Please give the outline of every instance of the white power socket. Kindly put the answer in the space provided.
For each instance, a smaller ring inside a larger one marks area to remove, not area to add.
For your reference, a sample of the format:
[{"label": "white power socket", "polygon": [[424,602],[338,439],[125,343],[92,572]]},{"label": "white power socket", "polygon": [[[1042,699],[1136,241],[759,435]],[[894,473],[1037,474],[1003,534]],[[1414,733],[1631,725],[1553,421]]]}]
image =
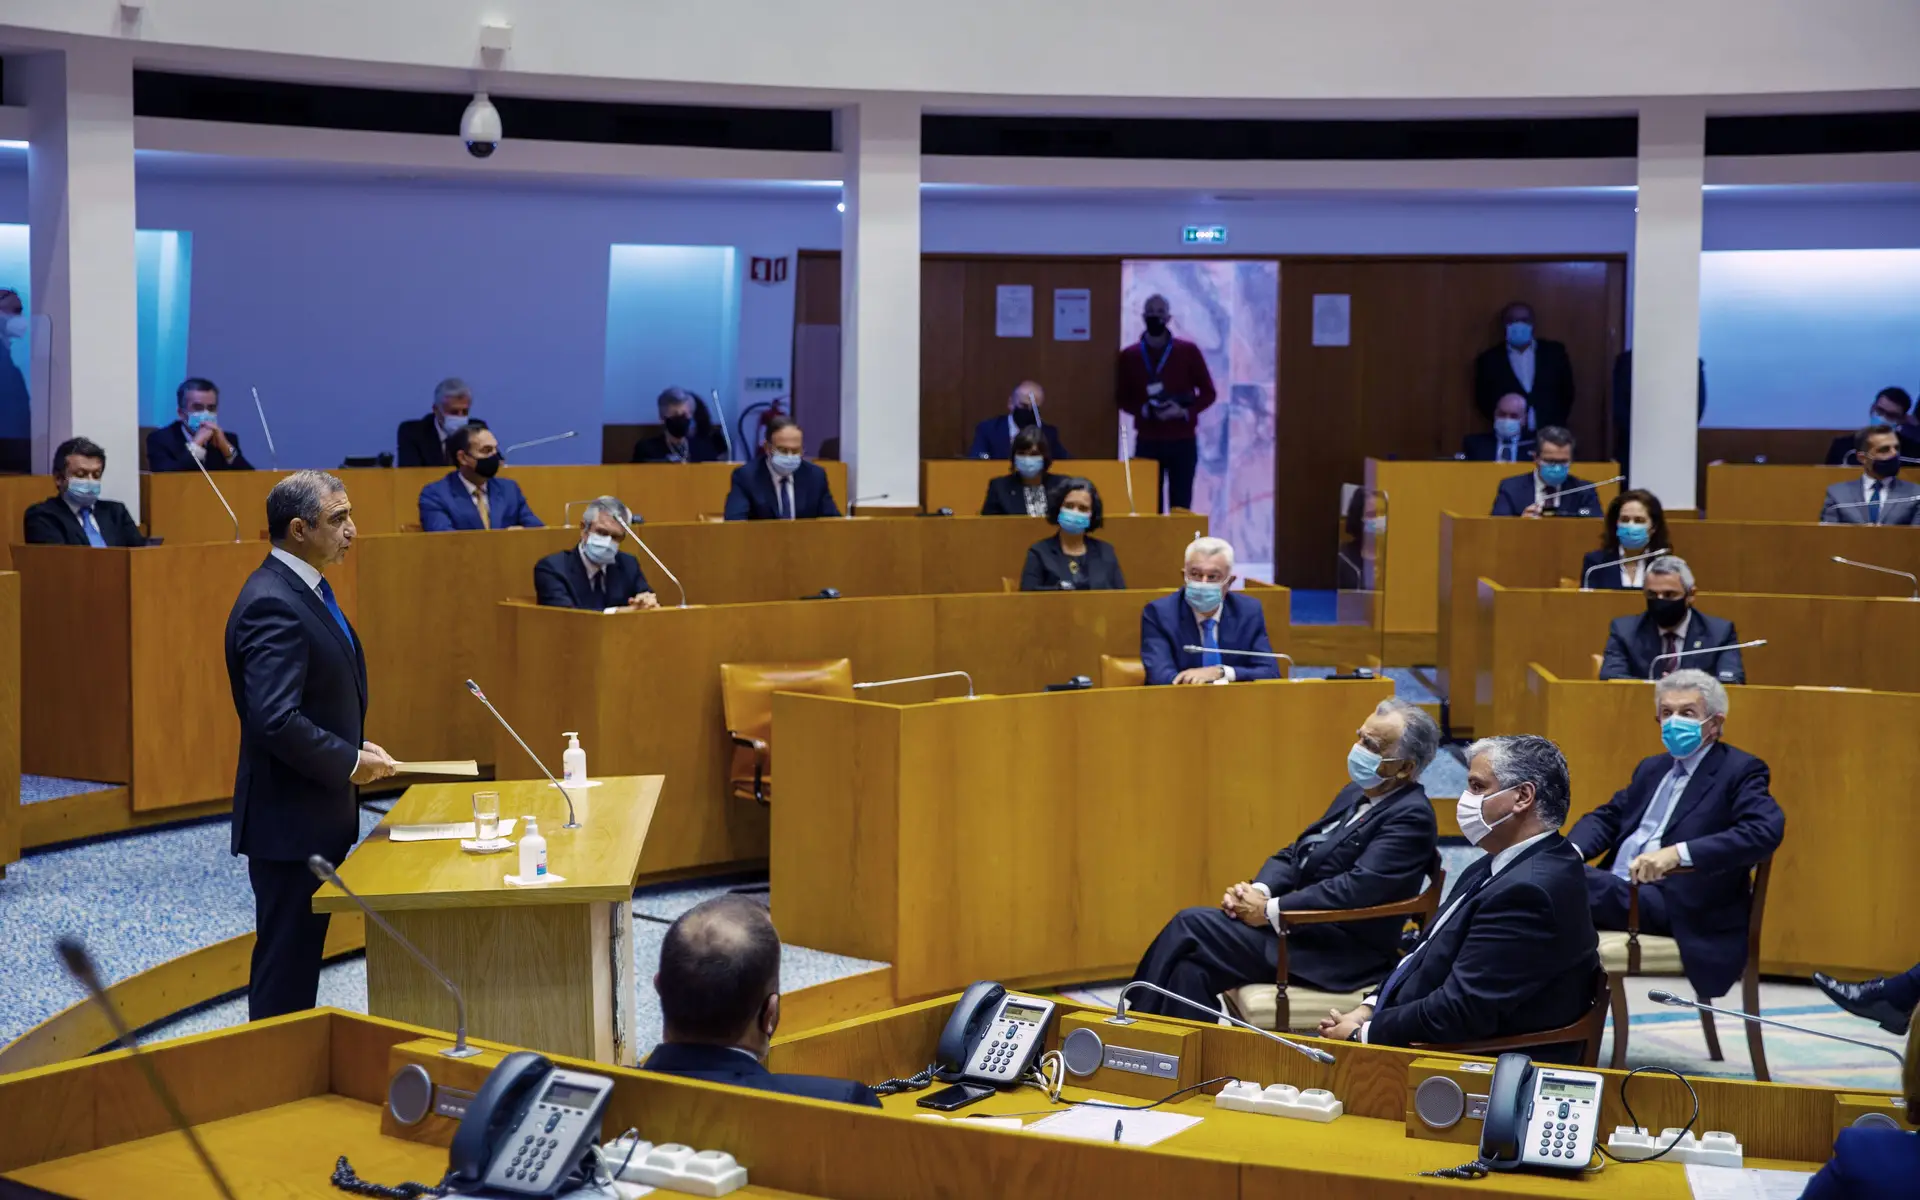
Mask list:
[{"label": "white power socket", "polygon": [[609,1168],[619,1182],[646,1185],[686,1194],[707,1197],[725,1196],[748,1184],[747,1172],[729,1153],[713,1150],[701,1151],[679,1144],[660,1144],[623,1138],[602,1147]]},{"label": "white power socket", "polygon": [[1740,1168],[1744,1159],[1743,1147],[1733,1134],[1719,1131],[1708,1131],[1697,1137],[1678,1128],[1665,1129],[1656,1137],[1639,1128],[1620,1126],[1608,1138],[1606,1149],[1616,1158],[1626,1162],[1650,1158],[1672,1142],[1673,1148],[1657,1160],[1662,1162]]},{"label": "white power socket", "polygon": [[1321,1089],[1300,1090],[1290,1085],[1274,1084],[1262,1089],[1257,1082],[1235,1080],[1228,1083],[1215,1097],[1216,1108],[1287,1117],[1327,1124],[1344,1114],[1344,1105],[1329,1091]]}]

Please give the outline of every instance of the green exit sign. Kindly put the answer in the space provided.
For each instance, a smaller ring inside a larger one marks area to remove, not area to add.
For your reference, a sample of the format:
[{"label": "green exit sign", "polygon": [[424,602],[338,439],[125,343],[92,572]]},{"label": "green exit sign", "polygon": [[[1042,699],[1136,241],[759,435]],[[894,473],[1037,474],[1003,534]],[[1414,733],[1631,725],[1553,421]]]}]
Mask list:
[{"label": "green exit sign", "polygon": [[1227,243],[1228,237],[1227,225],[1186,225],[1183,232],[1183,240],[1185,244],[1214,245],[1223,245]]}]

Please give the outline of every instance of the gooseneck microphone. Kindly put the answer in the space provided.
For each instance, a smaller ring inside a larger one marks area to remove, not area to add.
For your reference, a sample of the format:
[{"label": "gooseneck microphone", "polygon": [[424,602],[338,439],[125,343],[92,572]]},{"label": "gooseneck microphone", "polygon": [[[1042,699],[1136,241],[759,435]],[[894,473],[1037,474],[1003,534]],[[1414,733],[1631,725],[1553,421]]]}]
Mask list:
[{"label": "gooseneck microphone", "polygon": [[1558,511],[1560,502],[1564,497],[1625,481],[1626,477],[1622,475],[1617,475],[1608,479],[1571,488],[1561,489],[1555,489],[1549,493],[1547,498],[1553,502],[1553,511]]},{"label": "gooseneck microphone", "polygon": [[1581,590],[1586,591],[1592,590],[1588,582],[1592,573],[1597,570],[1615,566],[1622,566],[1670,554],[1670,549],[1663,548],[1635,555],[1596,564],[1583,572]]},{"label": "gooseneck microphone", "polygon": [[680,594],[680,608],[688,608],[687,597],[683,584],[677,577],[638,535],[627,521],[623,520],[615,513],[608,513],[647,555],[652,562],[674,583]]},{"label": "gooseneck microphone", "polygon": [[573,800],[570,794],[553,775],[517,732],[496,709],[473,680],[469,679],[466,683],[467,688],[492,714],[543,772],[556,789],[560,790],[566,799],[569,811],[568,820],[562,828],[573,829],[580,827],[575,815]]},{"label": "gooseneck microphone", "polygon": [[851,686],[857,690],[956,677],[966,680],[968,691],[967,698],[976,698],[973,683],[969,674],[964,671],[955,670],[907,677],[855,683]]},{"label": "gooseneck microphone", "polygon": [[240,526],[237,516],[212,478],[201,458],[193,455],[190,447],[188,453],[203,477],[232,522],[234,534],[233,541],[238,544],[242,540]]},{"label": "gooseneck microphone", "polygon": [[1277,661],[1285,661],[1290,669],[1295,665],[1291,656],[1283,653],[1219,648],[1209,648],[1198,645],[1184,645],[1181,650],[1188,653],[1210,653],[1267,659]]},{"label": "gooseneck microphone", "polygon": [[505,455],[512,452],[573,438],[577,436],[577,431],[571,430],[565,432],[521,442],[504,447],[499,452],[504,460]]},{"label": "gooseneck microphone", "polygon": [[1904,578],[1914,587],[1913,599],[1920,599],[1920,578],[1913,573],[1854,560],[1839,556],[1832,556],[1832,562]]},{"label": "gooseneck microphone", "polygon": [[448,990],[456,1006],[456,1041],[453,1047],[440,1051],[443,1056],[455,1058],[474,1057],[481,1049],[468,1045],[466,1007],[462,991],[441,969],[341,880],[333,864],[323,857],[316,854],[308,857],[307,865],[311,873],[324,883],[331,883],[349,898],[367,918],[375,922]]},{"label": "gooseneck microphone", "polygon": [[724,449],[724,461],[733,462],[733,444],[727,429],[727,422],[721,407],[717,388],[709,388],[713,406],[710,416],[713,426],[720,431]]},{"label": "gooseneck microphone", "polygon": [[1887,510],[1896,504],[1916,502],[1920,497],[1909,496],[1889,497],[1877,502],[1869,500],[1834,504],[1830,507],[1835,510],[1865,508],[1870,507],[1877,503],[1881,506],[1881,518],[1877,525],[1886,524]]},{"label": "gooseneck microphone", "polygon": [[70,936],[58,939],[57,950],[67,971],[87,991],[91,1003],[97,1005],[107,1018],[116,1035],[116,1039],[138,1066],[150,1091],[158,1098],[172,1123],[186,1139],[203,1169],[210,1177],[223,1200],[234,1200],[234,1193],[183,1112],[174,1096],[160,1077],[151,1060],[139,1047],[121,1015],[106,995],[91,957],[80,939]]},{"label": "gooseneck microphone", "polygon": [[1693,656],[1710,654],[1728,650],[1742,650],[1768,645],[1767,639],[1755,639],[1737,644],[1711,646],[1676,652],[1657,655],[1650,664],[1648,678],[1650,682],[1655,680],[1659,664],[1664,658],[1677,660]]},{"label": "gooseneck microphone", "polygon": [[844,515],[846,519],[852,519],[856,505],[890,499],[890,494],[882,493],[874,495],[850,498],[847,508],[847,511]]},{"label": "gooseneck microphone", "polygon": [[1647,993],[1649,999],[1663,1005],[1692,1008],[1700,1011],[1727,1016],[1751,1023],[1773,1026],[1795,1032],[1842,1042],[1883,1052],[1892,1056],[1904,1071],[1905,1058],[1899,1051],[1887,1046],[1755,1015],[1736,1010],[1713,1006],[1681,997],[1669,991],[1656,989]]},{"label": "gooseneck microphone", "polygon": [[1114,1016],[1106,1020],[1105,1024],[1126,1025],[1135,1023],[1135,1019],[1126,1015],[1127,994],[1136,989],[1144,989],[1186,1005],[1214,1020],[1222,1020],[1277,1042],[1320,1064],[1333,1064],[1336,1060],[1330,1052],[1301,1044],[1185,997],[1147,981],[1136,980],[1124,985],[1116,1002]]},{"label": "gooseneck microphone", "polygon": [[252,386],[250,390],[269,450],[271,464],[274,470],[278,470],[277,451],[257,388]]}]

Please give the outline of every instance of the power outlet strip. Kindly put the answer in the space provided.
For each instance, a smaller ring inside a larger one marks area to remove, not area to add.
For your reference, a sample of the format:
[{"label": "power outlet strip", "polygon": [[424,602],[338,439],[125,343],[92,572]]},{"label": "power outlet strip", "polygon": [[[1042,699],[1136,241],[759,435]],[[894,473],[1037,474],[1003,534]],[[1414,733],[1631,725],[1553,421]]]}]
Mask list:
[{"label": "power outlet strip", "polygon": [[[709,1197],[725,1196],[748,1184],[747,1172],[729,1153],[714,1150],[698,1151],[685,1145],[652,1143],[623,1138],[602,1147],[609,1168],[620,1182],[645,1185],[696,1196]],[[629,1164],[622,1170],[621,1162]]]},{"label": "power outlet strip", "polygon": [[1344,1105],[1329,1091],[1321,1089],[1300,1090],[1290,1085],[1276,1084],[1263,1088],[1256,1082],[1235,1080],[1228,1083],[1215,1097],[1216,1108],[1295,1118],[1327,1124],[1344,1114]]},{"label": "power outlet strip", "polygon": [[1674,1147],[1657,1161],[1696,1165],[1741,1168],[1744,1160],[1743,1146],[1730,1132],[1708,1131],[1698,1137],[1679,1128],[1668,1128],[1656,1137],[1641,1129],[1623,1126],[1615,1128],[1606,1145],[1608,1152],[1624,1162],[1649,1158],[1671,1143]]}]

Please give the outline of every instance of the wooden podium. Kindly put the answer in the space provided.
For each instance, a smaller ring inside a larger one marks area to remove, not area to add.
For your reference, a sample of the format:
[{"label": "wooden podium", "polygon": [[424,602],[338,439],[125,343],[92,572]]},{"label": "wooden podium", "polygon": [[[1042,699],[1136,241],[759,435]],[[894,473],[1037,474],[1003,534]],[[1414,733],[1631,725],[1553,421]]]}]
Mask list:
[{"label": "wooden podium", "polygon": [[[470,1035],[614,1064],[634,1062],[635,989],[631,902],[640,856],[660,793],[662,776],[610,777],[576,795],[581,828],[566,830],[568,803],[547,780],[420,785],[409,789],[375,831],[339,866],[342,880],[455,981],[466,997]],[[455,841],[393,842],[388,833],[397,825],[471,821],[474,791],[499,791],[502,818],[518,818],[514,841],[524,832],[524,816],[534,815],[547,842],[552,884],[518,888],[503,879],[518,870],[518,847],[490,855],[468,853]],[[373,921],[367,923],[368,1009],[376,1015],[429,1026],[452,1027],[455,1009],[447,989]],[[313,899],[316,912],[358,911],[340,890],[325,884]]]}]

